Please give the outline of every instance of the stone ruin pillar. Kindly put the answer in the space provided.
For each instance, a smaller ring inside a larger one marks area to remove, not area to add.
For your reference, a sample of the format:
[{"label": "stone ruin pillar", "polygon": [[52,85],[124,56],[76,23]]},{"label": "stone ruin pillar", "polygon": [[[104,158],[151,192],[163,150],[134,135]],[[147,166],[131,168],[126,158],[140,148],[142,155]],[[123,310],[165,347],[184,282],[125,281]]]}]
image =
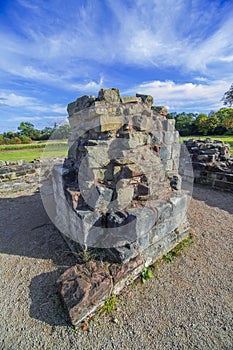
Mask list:
[{"label": "stone ruin pillar", "polygon": [[[139,94],[133,96],[120,97],[119,89],[100,89],[97,99],[91,96],[83,96],[68,105],[69,121],[72,131],[69,141],[69,153],[62,166],[55,166],[53,172],[54,200],[56,204],[54,222],[62,233],[84,250],[91,248],[95,253],[95,258],[83,265],[79,265],[66,271],[59,280],[61,293],[69,312],[72,323],[76,324],[97,308],[111,292],[117,293],[131,280],[139,276],[144,267],[156,261],[189,235],[189,226],[186,215],[187,203],[187,196],[181,189],[181,178],[178,172],[180,148],[178,132],[174,128],[175,121],[166,118],[166,109],[152,106],[153,97]],[[100,291],[97,302],[92,300],[96,286],[99,285]],[[91,277],[87,277],[87,270],[91,271]],[[94,277],[95,283],[91,283]],[[80,296],[85,294],[85,298]]]}]

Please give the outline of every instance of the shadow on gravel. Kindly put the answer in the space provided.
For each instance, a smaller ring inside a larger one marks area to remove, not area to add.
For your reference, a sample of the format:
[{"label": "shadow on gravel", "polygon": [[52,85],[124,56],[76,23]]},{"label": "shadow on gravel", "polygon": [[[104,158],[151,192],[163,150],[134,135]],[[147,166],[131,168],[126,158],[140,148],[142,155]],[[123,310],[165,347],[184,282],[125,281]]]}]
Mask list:
[{"label": "shadow on gravel", "polygon": [[30,296],[31,300],[30,311],[29,313],[30,317],[44,322],[53,326],[66,326],[70,325],[68,314],[62,304],[62,302],[58,293],[58,289],[56,283],[56,281],[61,274],[57,271],[52,271],[54,272],[43,273],[33,278],[32,279],[29,287],[30,289]]},{"label": "shadow on gravel", "polygon": [[0,198],[0,253],[23,256],[41,259],[52,259],[55,265],[65,265],[65,267],[72,266],[75,262],[70,250],[57,229],[55,227],[50,220],[45,211],[39,193],[35,193],[29,196],[22,196],[14,198]]},{"label": "shadow on gravel", "polygon": [[204,201],[208,206],[213,207],[217,207],[232,214],[233,214],[233,193],[229,192],[212,189],[206,186],[201,185],[199,184],[195,184],[193,188],[193,192],[192,197],[196,200]]},{"label": "shadow on gravel", "polygon": [[69,267],[75,265],[76,261],[69,248],[58,231],[51,222],[44,209],[39,192],[28,196],[21,196],[13,198],[0,198],[0,253],[31,258],[42,259],[51,259],[57,268],[57,270],[51,272],[43,273],[32,278],[30,285],[30,295],[31,299],[30,312],[30,317],[43,321],[53,326],[58,325],[66,326],[70,324],[65,310],[61,302],[58,292],[58,287],[56,284],[58,277]]}]

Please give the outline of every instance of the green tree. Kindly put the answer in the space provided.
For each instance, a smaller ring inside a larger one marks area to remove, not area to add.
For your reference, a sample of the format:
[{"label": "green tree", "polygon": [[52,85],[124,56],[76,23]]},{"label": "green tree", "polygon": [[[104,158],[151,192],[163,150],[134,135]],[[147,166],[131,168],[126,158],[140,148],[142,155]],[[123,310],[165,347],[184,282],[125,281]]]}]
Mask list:
[{"label": "green tree", "polygon": [[43,140],[48,140],[52,134],[54,130],[54,128],[49,127],[45,127],[45,128],[41,130],[41,132],[40,139]]},{"label": "green tree", "polygon": [[0,145],[4,144],[4,139],[3,134],[0,134]]},{"label": "green tree", "polygon": [[14,139],[14,138],[16,135],[14,132],[10,131],[6,132],[4,132],[3,137],[6,138],[10,139]]},{"label": "green tree", "polygon": [[57,128],[55,130],[52,134],[51,137],[53,139],[67,139],[70,135],[71,133],[71,129],[69,125],[68,124],[64,124]]},{"label": "green tree", "polygon": [[196,117],[196,118],[194,122],[195,128],[196,126],[197,133],[203,135],[207,135],[208,133],[209,128],[208,123],[208,116],[206,114],[202,113]]},{"label": "green tree", "polygon": [[216,133],[219,134],[223,134],[233,128],[233,108],[222,108],[214,114],[218,117],[219,121],[220,124],[216,130]]},{"label": "green tree", "polygon": [[223,97],[222,100],[224,105],[228,105],[230,108],[233,104],[233,84],[231,84],[231,86],[229,90],[225,92]]},{"label": "green tree", "polygon": [[32,123],[28,122],[21,122],[19,126],[18,125],[18,129],[21,135],[24,135],[30,138],[33,138],[35,136],[36,130],[34,129],[34,125]]},{"label": "green tree", "polygon": [[33,140],[29,137],[25,135],[20,135],[19,138],[21,142],[21,143],[26,144],[33,142],[31,141]]},{"label": "green tree", "polygon": [[180,132],[181,136],[183,136],[190,135],[192,132],[192,127],[194,119],[194,114],[192,113],[186,114],[185,112],[181,112],[183,113],[176,114],[175,118],[176,122],[175,125],[176,129]]}]

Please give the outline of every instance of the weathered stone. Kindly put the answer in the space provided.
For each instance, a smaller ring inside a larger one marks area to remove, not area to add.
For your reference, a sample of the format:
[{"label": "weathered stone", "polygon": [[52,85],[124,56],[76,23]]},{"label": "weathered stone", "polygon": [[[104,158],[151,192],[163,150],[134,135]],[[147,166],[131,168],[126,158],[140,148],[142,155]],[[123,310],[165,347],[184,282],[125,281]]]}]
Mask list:
[{"label": "weathered stone", "polygon": [[163,132],[159,131],[152,131],[151,136],[151,140],[153,141],[151,141],[153,145],[160,145],[162,143],[163,139]]},{"label": "weathered stone", "polygon": [[85,171],[84,171],[86,167],[95,168],[99,168],[104,167],[108,165],[111,158],[109,156],[109,149],[110,143],[106,141],[105,141],[96,146],[85,146],[86,152],[87,150],[86,158],[85,162],[83,166],[83,171],[85,175]]},{"label": "weathered stone", "polygon": [[162,121],[163,127],[163,129],[167,132],[174,132],[175,130],[174,131],[175,127],[175,120],[173,119],[167,119]]},{"label": "weathered stone", "polygon": [[121,128],[124,123],[124,120],[122,116],[116,117],[118,116],[110,117],[106,115],[102,115],[100,118],[101,132],[104,132],[112,130],[117,130]]},{"label": "weathered stone", "polygon": [[88,96],[86,95],[79,98],[75,101],[69,104],[68,103],[67,111],[69,115],[70,116],[75,113],[79,112],[81,110],[91,106],[91,104],[95,101],[95,97],[93,96]]},{"label": "weathered stone", "polygon": [[92,261],[81,265],[77,265],[68,269],[58,280],[60,287],[60,293],[67,308],[72,324],[75,325],[85,319],[90,314],[98,308],[101,303],[107,298],[112,288],[112,279],[106,264],[96,261]]},{"label": "weathered stone", "polygon": [[174,133],[172,132],[167,131],[169,132],[164,132],[164,143],[167,145],[172,145],[174,142]]},{"label": "weathered stone", "polygon": [[160,156],[161,160],[164,160],[171,159],[172,150],[171,146],[161,146],[160,149]]},{"label": "weathered stone", "polygon": [[87,202],[89,206],[94,209],[99,209],[104,211],[108,208],[107,207],[111,201],[113,193],[113,190],[109,188],[102,186],[95,186],[94,183],[88,194],[86,194],[85,198],[86,204]]},{"label": "weathered stone", "polygon": [[174,159],[179,158],[180,154],[180,144],[173,144],[172,147],[172,158]]},{"label": "weathered stone", "polygon": [[[91,271],[97,279],[96,290],[97,300],[91,301],[101,304],[110,287],[109,276],[111,280],[111,291],[116,294],[132,279],[136,278],[145,266],[156,260],[178,242],[181,236],[187,234],[189,227],[182,224],[186,219],[185,215],[186,207],[181,196],[176,196],[180,191],[180,177],[178,173],[179,153],[178,134],[174,129],[174,120],[167,120],[165,107],[151,107],[153,100],[151,96],[138,94],[136,96],[121,97],[118,89],[101,89],[97,99],[93,100],[86,96],[78,100],[69,107],[70,121],[73,130],[69,142],[72,146],[69,152],[68,167],[69,171],[60,178],[53,177],[55,197],[57,204],[56,220],[64,221],[64,229],[70,231],[66,234],[82,246],[98,248],[96,259],[113,261],[121,265],[101,265],[99,270],[104,269],[106,273],[103,278]],[[93,294],[93,285],[84,264],[79,275],[65,280],[62,293],[70,289],[72,302],[68,306],[72,321],[76,323],[92,310],[86,298]],[[61,193],[65,189],[66,197]],[[103,283],[103,289],[97,285]]]},{"label": "weathered stone", "polygon": [[169,171],[167,172],[168,180],[169,178],[171,188],[173,188],[175,190],[181,190],[181,186],[182,180],[181,176],[178,173],[177,175],[177,171]]},{"label": "weathered stone", "polygon": [[[212,140],[208,137],[206,140],[202,140],[190,139],[185,141],[185,144],[190,154],[192,160],[192,164],[194,171],[194,178],[195,182],[203,184],[218,189],[223,189],[227,191],[232,191],[231,186],[228,186],[225,175],[229,174],[233,174],[233,163],[230,157],[230,149],[229,145],[219,140]],[[186,176],[185,172],[181,167],[181,174],[183,177]]]},{"label": "weathered stone", "polygon": [[137,103],[141,101],[141,98],[133,96],[123,96],[125,97],[121,97],[121,101],[123,104],[130,103]]},{"label": "weathered stone", "polygon": [[153,103],[153,97],[151,95],[139,94],[137,92],[136,97],[140,97],[144,103],[148,104],[150,107]]},{"label": "weathered stone", "polygon": [[130,187],[130,181],[127,179],[120,179],[122,180],[118,181],[116,188],[117,196],[116,200],[113,202],[113,206],[111,203],[108,207],[113,209],[113,208],[118,210],[125,209],[131,202],[133,198],[134,193],[134,189],[131,185]]},{"label": "weathered stone", "polygon": [[136,130],[145,131],[151,132],[154,131],[154,127],[153,120],[152,118],[148,118],[147,116],[143,115],[135,115],[137,116],[133,116],[132,120],[133,122],[133,126]]},{"label": "weathered stone", "polygon": [[100,101],[103,100],[106,102],[111,103],[116,103],[120,102],[120,96],[119,89],[115,88],[111,88],[113,89],[102,89],[99,91],[98,98]]},{"label": "weathered stone", "polygon": [[182,213],[186,212],[187,206],[187,196],[183,194],[176,194],[175,196],[171,196],[170,199],[170,201],[173,207],[173,214],[176,214],[182,212]]},{"label": "weathered stone", "polygon": [[134,244],[128,244],[122,247],[116,247],[109,249],[109,252],[112,256],[114,260],[118,263],[124,264],[125,263],[136,257],[138,254],[133,245]]},{"label": "weathered stone", "polygon": [[163,169],[165,172],[173,170],[173,159],[166,159],[162,161],[163,165]]},{"label": "weathered stone", "polygon": [[197,158],[197,160],[202,161],[207,161],[209,158],[209,156],[205,154],[205,156],[203,153],[202,155],[198,155]]},{"label": "weathered stone", "polygon": [[136,232],[136,219],[131,215],[126,215],[121,212],[114,212],[110,211],[102,216],[100,220],[89,230],[87,242],[89,246],[95,246],[104,248],[119,247],[125,246],[132,243],[136,241],[137,237]]},{"label": "weathered stone", "polygon": [[152,110],[157,113],[162,115],[165,116],[167,115],[167,108],[163,106],[152,106]]},{"label": "weathered stone", "polygon": [[141,255],[139,253],[136,257],[129,261],[124,264],[117,264],[115,263],[110,265],[109,268],[111,275],[113,279],[113,283],[115,284],[121,280],[123,278],[129,273],[133,270],[134,270],[139,266],[143,264],[143,259]]},{"label": "weathered stone", "polygon": [[135,217],[136,221],[136,233],[137,237],[139,237],[150,231],[155,224],[157,220],[157,211],[151,209],[147,207],[142,207],[144,208],[131,208],[126,211],[130,214],[130,215]]}]

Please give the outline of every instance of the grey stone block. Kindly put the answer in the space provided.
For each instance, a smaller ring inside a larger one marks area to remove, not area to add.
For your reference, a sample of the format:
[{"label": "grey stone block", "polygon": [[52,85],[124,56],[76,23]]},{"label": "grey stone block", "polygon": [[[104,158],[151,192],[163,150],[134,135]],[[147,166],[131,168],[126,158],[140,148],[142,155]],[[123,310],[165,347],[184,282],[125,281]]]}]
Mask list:
[{"label": "grey stone block", "polygon": [[175,158],[179,158],[180,154],[180,144],[173,144],[172,149],[172,156],[173,160]]},{"label": "grey stone block", "polygon": [[166,171],[170,171],[173,170],[173,159],[166,159],[162,161],[163,165],[163,169],[166,173]]},{"label": "grey stone block", "polygon": [[157,212],[147,207],[144,207],[140,208],[131,208],[127,210],[128,214],[136,218],[136,233],[137,237],[140,237],[151,230],[151,229],[155,224],[157,220]]},{"label": "grey stone block", "polygon": [[170,201],[173,207],[173,211],[174,215],[180,213],[185,213],[187,208],[187,196],[183,194],[178,194],[174,196],[172,196],[170,197]]},{"label": "grey stone block", "polygon": [[165,146],[161,146],[160,149],[160,159],[162,160],[166,160],[171,158],[172,150],[171,146],[169,145]]},{"label": "grey stone block", "polygon": [[157,210],[158,214],[158,221],[159,223],[169,218],[172,214],[173,208],[171,204],[172,203],[166,202],[162,202],[154,205]]},{"label": "grey stone block", "polygon": [[173,132],[174,130],[175,124],[175,120],[171,119],[167,119],[162,122],[163,126],[163,129],[166,131]]},{"label": "grey stone block", "polygon": [[168,145],[172,145],[174,142],[174,132],[166,131],[162,134],[164,134],[163,139],[165,144]]},{"label": "grey stone block", "polygon": [[120,263],[125,263],[137,256],[138,252],[135,249],[133,244],[127,244],[126,246],[122,247],[109,249],[108,251],[111,255],[115,261],[115,262]]}]

